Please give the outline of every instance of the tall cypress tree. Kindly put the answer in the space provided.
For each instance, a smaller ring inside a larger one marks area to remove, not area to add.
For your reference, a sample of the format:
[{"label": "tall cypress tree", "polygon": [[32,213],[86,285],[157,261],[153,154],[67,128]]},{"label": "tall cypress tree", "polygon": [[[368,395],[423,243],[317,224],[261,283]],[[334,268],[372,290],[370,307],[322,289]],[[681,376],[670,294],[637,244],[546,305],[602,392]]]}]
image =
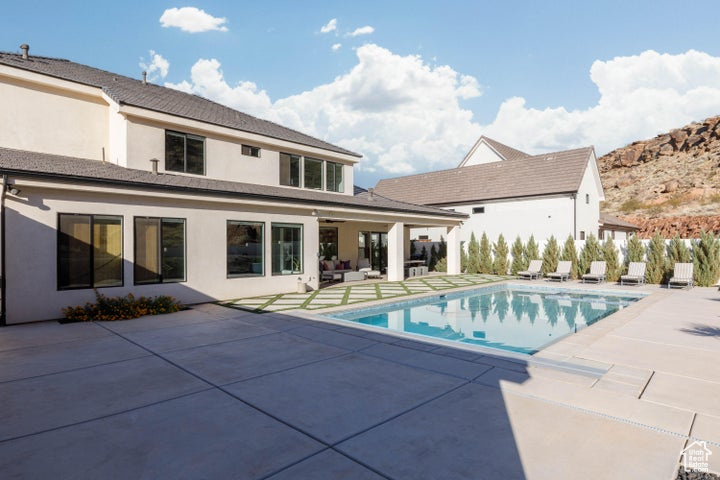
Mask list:
[{"label": "tall cypress tree", "polygon": [[694,259],[694,279],[697,286],[711,286],[715,284],[720,277],[720,239],[716,238],[711,232],[706,232],[703,230],[700,235],[700,239],[694,242],[692,251]]},{"label": "tall cypress tree", "polygon": [[664,239],[657,231],[651,239],[651,240],[647,247],[646,254],[647,258],[646,279],[647,283],[658,284],[665,278],[666,272],[666,259],[665,254],[666,248]]},{"label": "tall cypress tree", "polygon": [[551,272],[556,272],[560,256],[560,250],[557,241],[553,235],[548,240],[546,244],[543,252],[542,263],[542,268],[541,270],[543,274]]},{"label": "tall cypress tree", "polygon": [[434,243],[431,247],[430,254],[430,260],[428,266],[429,271],[435,271],[435,267],[437,263],[438,259],[438,257],[436,249]]},{"label": "tall cypress tree", "polygon": [[483,232],[480,243],[480,254],[479,273],[488,274],[493,274],[493,266],[491,246],[490,242],[485,232]]},{"label": "tall cypress tree", "polygon": [[468,273],[475,274],[480,273],[480,257],[479,253],[480,249],[479,244],[473,232],[471,232],[471,236],[468,247]]},{"label": "tall cypress tree", "polygon": [[525,262],[524,255],[524,249],[523,244],[519,235],[518,235],[515,240],[512,246],[511,251],[512,260],[511,269],[511,274],[516,275],[520,271],[525,271],[528,266]]},{"label": "tall cypress tree", "polygon": [[670,242],[667,247],[667,251],[668,263],[671,268],[674,267],[674,263],[690,263],[692,260],[690,251],[678,233]]},{"label": "tall cypress tree", "polygon": [[625,260],[625,265],[628,266],[630,262],[641,262],[645,261],[645,248],[637,235],[633,235],[627,242],[627,254]]},{"label": "tall cypress tree", "polygon": [[438,246],[437,255],[438,259],[442,258],[446,258],[447,254],[447,245],[445,240],[443,236],[441,234],[440,239],[440,241]]},{"label": "tall cypress tree", "polygon": [[572,235],[568,235],[568,236],[564,244],[560,259],[564,261],[571,261],[572,264],[571,269],[571,279],[578,279],[578,256],[576,248],[575,241]]},{"label": "tall cypress tree", "polygon": [[614,243],[613,239],[609,237],[604,241],[602,251],[603,260],[606,262],[606,279],[610,282],[615,282],[619,280],[621,273],[621,269],[619,261],[619,253]]},{"label": "tall cypress tree", "polygon": [[540,259],[539,248],[537,243],[534,238],[534,235],[531,235],[525,247],[524,254],[524,262],[527,268],[529,265],[530,260],[536,260]]},{"label": "tall cypress tree", "polygon": [[586,238],[585,244],[581,250],[578,261],[578,275],[582,275],[588,272],[592,261],[602,260],[602,253],[601,246],[596,237],[592,233]]},{"label": "tall cypress tree", "polygon": [[502,234],[500,234],[497,241],[494,245],[493,252],[494,253],[493,268],[496,275],[507,275],[509,267],[508,254],[508,246]]}]

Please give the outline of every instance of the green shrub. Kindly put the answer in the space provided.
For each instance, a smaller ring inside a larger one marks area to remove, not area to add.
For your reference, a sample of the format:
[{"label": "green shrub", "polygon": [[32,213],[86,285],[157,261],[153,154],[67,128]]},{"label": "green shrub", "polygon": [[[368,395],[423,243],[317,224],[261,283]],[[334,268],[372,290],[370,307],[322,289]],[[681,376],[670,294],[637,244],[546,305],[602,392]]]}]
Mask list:
[{"label": "green shrub", "polygon": [[435,271],[435,267],[438,260],[438,257],[435,245],[431,245],[430,256],[430,261],[429,259],[428,267],[429,271]]},{"label": "green shrub", "polygon": [[613,239],[609,237],[604,241],[602,251],[603,260],[606,262],[606,280],[609,282],[615,282],[619,280],[621,273],[621,269],[619,261],[619,253],[614,243]]},{"label": "green shrub", "polygon": [[571,279],[578,279],[578,256],[576,248],[575,241],[572,235],[568,235],[563,247],[562,254],[561,252],[560,260],[572,262],[571,271]]},{"label": "green shrub", "polygon": [[671,268],[673,268],[675,263],[690,263],[692,260],[690,251],[683,240],[680,238],[679,234],[677,234],[670,242],[667,247],[667,253],[668,263]]},{"label": "green shrub", "polygon": [[435,265],[435,270],[433,271],[440,272],[447,272],[447,261],[446,257],[445,257],[438,259],[438,260]]},{"label": "green shrub", "polygon": [[443,236],[441,234],[437,252],[437,257],[439,261],[439,259],[447,257],[447,244]]},{"label": "green shrub", "polygon": [[602,260],[602,251],[601,246],[596,237],[592,234],[590,234],[585,241],[585,243],[579,255],[578,262],[578,275],[582,275],[588,272],[592,261]]},{"label": "green shrub", "polygon": [[523,244],[519,236],[517,236],[512,246],[511,251],[512,260],[511,267],[511,274],[516,275],[519,271],[523,271],[527,270],[528,264],[525,263],[524,253],[524,249]]},{"label": "green shrub", "polygon": [[646,204],[636,199],[629,199],[622,204],[619,208],[624,213],[630,213],[636,210],[646,208]]},{"label": "green shrub", "polygon": [[627,268],[630,262],[641,262],[645,261],[645,248],[640,240],[637,235],[633,235],[627,242],[627,254],[625,260],[625,264]]},{"label": "green shrub", "polygon": [[548,240],[545,246],[542,257],[542,265],[541,272],[544,274],[551,272],[556,272],[560,256],[560,250],[557,241],[553,235]]},{"label": "green shrub", "polygon": [[108,297],[95,290],[96,303],[87,302],[84,306],[72,306],[62,309],[63,314],[68,321],[110,321],[132,319],[147,315],[155,315],[176,312],[180,310],[181,304],[171,296],[142,297],[136,298],[131,293],[124,297]]},{"label": "green shrub", "polygon": [[480,265],[479,244],[473,232],[471,232],[470,240],[468,246],[468,265],[467,272],[472,274],[476,274],[480,272]]},{"label": "green shrub", "polygon": [[479,260],[479,273],[486,274],[493,274],[493,266],[491,246],[490,242],[485,232],[484,231],[480,241]]},{"label": "green shrub", "polygon": [[647,247],[646,254],[647,258],[646,279],[647,283],[658,284],[662,282],[667,273],[665,252],[666,250],[665,239],[656,231]]},{"label": "green shrub", "polygon": [[508,254],[508,246],[502,234],[500,234],[497,241],[494,245],[493,252],[494,256],[493,265],[493,271],[498,275],[507,275],[509,267]]},{"label": "green shrub", "polygon": [[720,276],[720,239],[715,237],[711,232],[706,232],[703,230],[700,235],[700,239],[693,243],[692,253],[694,258],[694,280],[696,285],[701,286],[711,286],[715,284]]},{"label": "green shrub", "polygon": [[536,260],[541,258],[539,252],[539,247],[537,243],[534,238],[534,235],[531,235],[525,247],[524,256],[524,261],[526,268],[529,264],[530,260]]}]

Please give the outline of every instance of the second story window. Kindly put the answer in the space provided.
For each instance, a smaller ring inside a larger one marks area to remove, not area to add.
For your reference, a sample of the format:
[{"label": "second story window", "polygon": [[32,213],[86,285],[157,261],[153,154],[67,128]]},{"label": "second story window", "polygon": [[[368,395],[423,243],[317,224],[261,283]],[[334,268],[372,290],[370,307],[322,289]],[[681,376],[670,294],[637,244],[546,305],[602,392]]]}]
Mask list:
[{"label": "second story window", "polygon": [[260,147],[257,147],[243,144],[241,148],[242,154],[242,155],[254,157],[260,158],[260,151],[261,151]]},{"label": "second story window", "polygon": [[329,191],[342,193],[344,192],[343,173],[343,165],[338,163],[330,162],[326,162],[326,190]]},{"label": "second story window", "polygon": [[165,139],[165,170],[179,172],[204,175],[205,171],[205,138],[200,136],[171,131],[166,131]]},{"label": "second story window", "polygon": [[323,161],[307,157],[305,157],[304,168],[304,188],[321,190],[323,186],[323,177],[322,173]]},{"label": "second story window", "polygon": [[280,185],[299,187],[300,185],[300,157],[292,154],[280,153]]}]

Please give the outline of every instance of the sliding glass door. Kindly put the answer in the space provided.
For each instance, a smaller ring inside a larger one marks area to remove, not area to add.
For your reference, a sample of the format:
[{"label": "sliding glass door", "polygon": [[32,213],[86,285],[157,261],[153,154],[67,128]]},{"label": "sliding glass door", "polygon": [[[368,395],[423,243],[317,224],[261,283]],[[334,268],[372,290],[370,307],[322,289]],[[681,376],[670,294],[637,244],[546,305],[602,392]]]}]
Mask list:
[{"label": "sliding glass door", "polygon": [[387,233],[379,232],[359,232],[358,243],[358,258],[369,258],[373,270],[378,270],[384,273],[387,266],[387,252],[388,238]]}]

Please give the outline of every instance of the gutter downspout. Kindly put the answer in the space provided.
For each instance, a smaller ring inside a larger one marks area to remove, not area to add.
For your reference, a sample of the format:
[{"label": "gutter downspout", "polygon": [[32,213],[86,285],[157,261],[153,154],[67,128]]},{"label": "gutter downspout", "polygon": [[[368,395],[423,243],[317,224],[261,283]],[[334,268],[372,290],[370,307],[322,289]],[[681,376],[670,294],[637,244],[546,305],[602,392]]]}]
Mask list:
[{"label": "gutter downspout", "polygon": [[573,205],[573,239],[577,241],[577,193],[572,193]]},{"label": "gutter downspout", "polygon": [[5,236],[6,228],[5,201],[8,177],[7,174],[3,174],[2,179],[2,184],[0,188],[0,327],[6,326],[6,250],[5,246],[6,234]]}]

